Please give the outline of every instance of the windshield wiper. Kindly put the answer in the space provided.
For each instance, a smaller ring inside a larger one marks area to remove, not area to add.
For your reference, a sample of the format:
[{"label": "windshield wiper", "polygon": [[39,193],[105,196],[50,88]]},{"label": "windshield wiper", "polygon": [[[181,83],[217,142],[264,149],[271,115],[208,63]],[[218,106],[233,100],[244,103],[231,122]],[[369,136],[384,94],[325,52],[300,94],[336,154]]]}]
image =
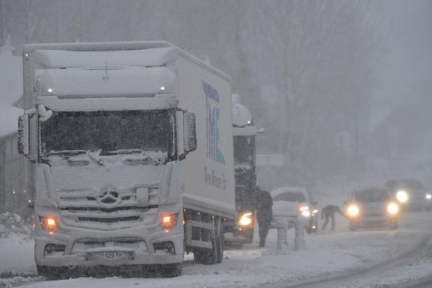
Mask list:
[{"label": "windshield wiper", "polygon": [[[91,159],[97,163],[98,165],[103,166],[104,166],[103,160],[99,158],[98,158],[90,152],[88,150],[86,153],[89,157]],[[101,153],[101,151],[99,151],[99,156]]]},{"label": "windshield wiper", "polygon": [[[48,153],[46,157],[53,156],[59,156],[65,158],[69,161],[78,161],[77,159],[71,158],[71,157],[80,155],[85,154],[92,160],[101,166],[105,166],[104,165],[102,160],[98,158],[89,151],[83,150],[65,150],[61,151],[53,151]],[[83,159],[79,159],[80,162]]]},{"label": "windshield wiper", "polygon": [[52,156],[74,156],[82,154],[86,154],[88,152],[84,150],[65,150],[61,151],[52,151],[46,154],[47,157]]},{"label": "windshield wiper", "polygon": [[102,150],[100,154],[101,155],[107,156],[118,155],[124,155],[135,154],[139,154],[145,152],[141,149],[120,149],[122,150],[106,151]]}]

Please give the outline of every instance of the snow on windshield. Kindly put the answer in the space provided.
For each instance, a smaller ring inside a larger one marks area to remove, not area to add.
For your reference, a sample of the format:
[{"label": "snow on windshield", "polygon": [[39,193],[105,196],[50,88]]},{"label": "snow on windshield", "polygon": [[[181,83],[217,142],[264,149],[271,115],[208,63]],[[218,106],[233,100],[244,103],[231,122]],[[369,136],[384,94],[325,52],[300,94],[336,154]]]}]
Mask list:
[{"label": "snow on windshield", "polygon": [[67,151],[96,151],[101,150],[101,155],[117,154],[114,152],[123,150],[160,151],[170,153],[173,149],[173,128],[171,112],[166,110],[158,110],[156,111],[122,111],[76,112],[58,112],[46,122],[41,123],[41,155],[48,156],[56,152]]}]

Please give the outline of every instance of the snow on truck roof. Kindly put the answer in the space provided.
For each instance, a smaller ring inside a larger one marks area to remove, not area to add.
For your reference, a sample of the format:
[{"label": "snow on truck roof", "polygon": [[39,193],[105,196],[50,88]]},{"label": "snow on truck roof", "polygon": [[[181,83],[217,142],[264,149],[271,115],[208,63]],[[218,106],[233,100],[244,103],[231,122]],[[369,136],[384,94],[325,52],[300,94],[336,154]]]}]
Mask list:
[{"label": "snow on truck roof", "polygon": [[9,136],[7,135],[16,134],[18,131],[18,117],[23,114],[23,110],[12,106],[0,103],[0,137]]},{"label": "snow on truck roof", "polygon": [[98,67],[103,68],[107,66],[161,66],[175,60],[177,56],[177,49],[169,47],[167,48],[158,48],[139,50],[103,51],[75,51],[53,50],[36,50],[33,57],[35,62],[49,68],[62,68],[85,67]]},{"label": "snow on truck roof", "polygon": [[[27,44],[23,46],[23,52],[26,54],[37,51],[48,50],[57,50],[75,52],[110,52],[108,51],[117,52],[133,52],[133,50],[149,50],[154,48],[158,48],[150,52],[155,57],[159,59],[158,61],[152,60],[155,63],[160,63],[165,61],[173,55],[169,51],[161,48],[175,48],[177,54],[185,58],[203,68],[217,75],[227,81],[231,83],[231,77],[181,49],[170,43],[165,41],[133,41],[131,42],[99,42],[77,43],[61,43],[39,44]],[[27,60],[23,63],[26,67]],[[58,55],[53,55],[51,56],[55,57]],[[157,55],[159,53],[162,55]]]},{"label": "snow on truck roof", "polygon": [[232,114],[233,120],[232,118],[233,124],[234,126],[241,127],[248,126],[252,124],[252,116],[249,110],[239,102],[241,102],[241,96],[238,94],[232,94]]},{"label": "snow on truck roof", "polygon": [[44,97],[54,95],[63,98],[83,97],[87,96],[92,97],[112,97],[129,95],[130,96],[140,96],[144,94],[156,94],[162,92],[168,94],[174,93],[175,83],[175,74],[165,67],[143,68],[145,67],[112,67],[106,70],[102,69],[71,68],[65,69],[46,69],[38,76],[41,84],[43,85],[41,93]]}]

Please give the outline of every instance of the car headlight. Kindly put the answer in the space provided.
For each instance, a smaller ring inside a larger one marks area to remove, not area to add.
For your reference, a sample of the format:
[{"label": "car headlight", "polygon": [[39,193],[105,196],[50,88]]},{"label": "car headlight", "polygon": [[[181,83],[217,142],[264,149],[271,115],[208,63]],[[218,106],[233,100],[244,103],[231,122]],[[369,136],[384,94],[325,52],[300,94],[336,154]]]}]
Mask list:
[{"label": "car headlight", "polygon": [[253,222],[252,216],[253,217],[251,212],[246,212],[241,216],[239,221],[238,222],[240,226],[250,226]]},{"label": "car headlight", "polygon": [[428,200],[432,199],[432,195],[428,193],[426,193],[425,198]]},{"label": "car headlight", "polygon": [[359,215],[360,211],[359,207],[357,205],[353,204],[349,206],[347,210],[348,215],[352,217],[357,217]]},{"label": "car headlight", "polygon": [[398,214],[399,210],[399,208],[398,204],[394,203],[389,203],[387,207],[387,212],[392,215],[394,215]]},{"label": "car headlight", "polygon": [[396,193],[396,197],[399,202],[404,203],[408,200],[408,195],[406,191],[402,190],[401,190]]}]

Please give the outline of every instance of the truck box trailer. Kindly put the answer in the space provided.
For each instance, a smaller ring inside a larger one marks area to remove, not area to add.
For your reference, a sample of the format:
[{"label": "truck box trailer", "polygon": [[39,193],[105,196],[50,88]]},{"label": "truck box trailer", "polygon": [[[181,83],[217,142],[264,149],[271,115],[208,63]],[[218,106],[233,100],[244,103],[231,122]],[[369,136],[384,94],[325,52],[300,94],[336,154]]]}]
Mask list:
[{"label": "truck box trailer", "polygon": [[35,208],[36,230],[35,259],[39,274],[53,276],[73,268],[159,265],[167,276],[180,275],[184,252],[193,252],[197,262],[208,264],[220,263],[223,258],[223,221],[235,221],[235,186],[234,175],[230,77],[171,44],[167,42],[114,42],[100,43],[31,44],[23,46],[25,114],[19,118],[19,151],[31,160],[29,177],[34,187],[32,202]]}]

